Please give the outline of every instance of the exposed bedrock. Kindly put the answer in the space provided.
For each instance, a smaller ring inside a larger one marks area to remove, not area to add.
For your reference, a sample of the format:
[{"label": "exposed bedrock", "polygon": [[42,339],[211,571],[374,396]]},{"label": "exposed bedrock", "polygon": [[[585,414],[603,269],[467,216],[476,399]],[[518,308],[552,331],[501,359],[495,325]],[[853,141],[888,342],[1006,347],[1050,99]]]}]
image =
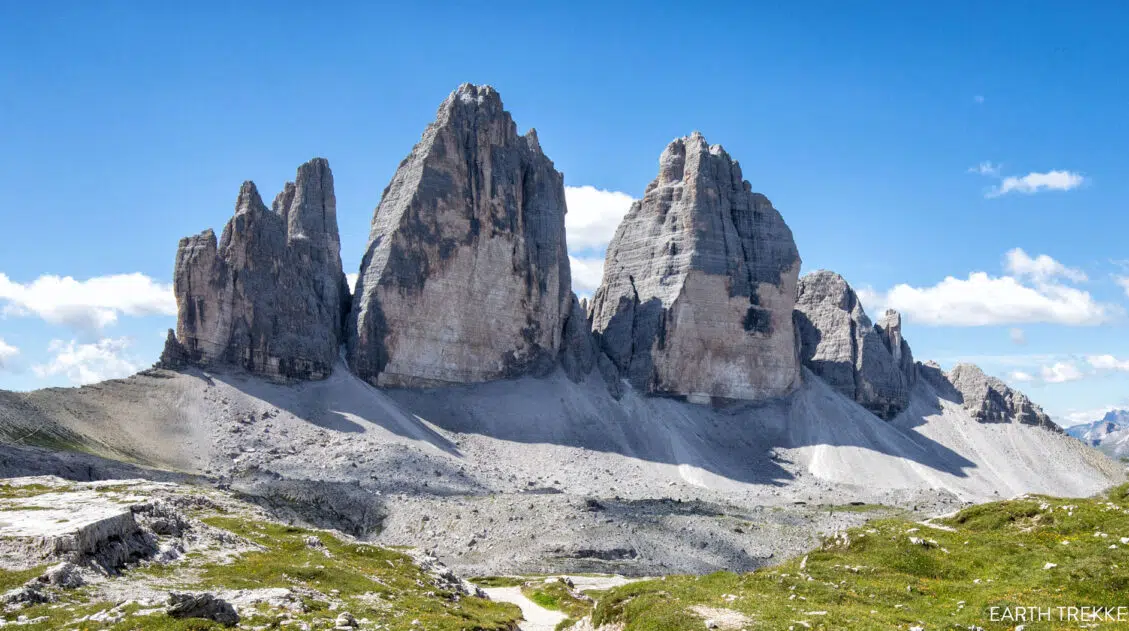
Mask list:
[{"label": "exposed bedrock", "polygon": [[800,380],[792,317],[800,259],[790,230],[766,197],[752,191],[738,164],[718,145],[709,146],[700,133],[672,141],[661,155],[658,176],[647,188],[643,199],[635,202],[618,228],[608,248],[603,279],[590,308],[593,329],[601,349],[636,389],[653,394],[682,395],[695,402],[723,399],[762,400],[788,394]]},{"label": "exposed bedrock", "polygon": [[[982,422],[991,423],[1005,423],[1014,422],[1037,426],[1061,432],[1061,428],[1037,405],[1021,392],[1013,389],[1001,380],[986,374],[976,364],[962,363],[957,365],[950,371],[941,375],[954,389],[949,391],[950,395],[955,391],[959,396],[959,400],[974,418]],[[927,367],[934,375],[933,381],[939,379],[935,374],[940,368],[930,363]]]},{"label": "exposed bedrock", "polygon": [[395,174],[375,212],[348,325],[347,349],[349,365],[357,375],[376,385],[406,387],[478,382],[550,371],[558,359],[564,325],[573,301],[564,227],[565,205],[563,178],[542,151],[533,129],[521,136],[493,87],[463,84],[443,102],[434,121]]},{"label": "exposed bedrock", "polygon": [[887,311],[879,326],[872,325],[854,291],[840,275],[825,269],[805,275],[799,280],[795,317],[796,330],[800,340],[800,352],[803,363],[832,387],[882,418],[889,420],[906,408],[916,372],[909,346],[902,337],[900,316],[894,311]]},{"label": "exposed bedrock", "polygon": [[350,296],[342,269],[332,174],[327,161],[319,157],[299,167],[295,181],[287,184],[268,210],[252,181],[242,184],[233,218],[228,222],[218,242],[212,229],[180,241],[174,271],[174,289],[178,306],[177,339],[167,341],[161,364],[172,366],[189,362],[204,365],[225,364],[243,367],[253,373],[281,380],[325,378],[337,357]]}]

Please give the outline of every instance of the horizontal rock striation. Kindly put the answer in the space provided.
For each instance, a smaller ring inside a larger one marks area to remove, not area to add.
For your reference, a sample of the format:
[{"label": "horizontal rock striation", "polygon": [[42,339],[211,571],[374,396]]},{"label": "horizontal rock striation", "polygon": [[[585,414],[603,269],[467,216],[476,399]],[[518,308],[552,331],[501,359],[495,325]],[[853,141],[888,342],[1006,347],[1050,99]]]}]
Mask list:
[{"label": "horizontal rock striation", "polygon": [[911,388],[917,377],[910,348],[902,337],[900,316],[894,311],[887,311],[881,323],[875,327],[865,313],[855,292],[838,273],[822,270],[805,275],[799,280],[795,316],[796,331],[799,338],[801,359],[806,366],[839,392],[886,420],[893,418],[908,405]]},{"label": "horizontal rock striation", "polygon": [[204,365],[228,364],[243,367],[250,372],[281,380],[325,378],[331,371],[339,351],[350,296],[342,269],[332,174],[327,161],[319,157],[299,167],[295,181],[287,184],[268,210],[252,182],[243,182],[233,217],[226,226],[219,241],[211,230],[180,240],[174,272],[174,290],[178,304],[177,345],[167,341],[162,363],[177,365],[189,362]]},{"label": "horizontal rock striation", "polygon": [[800,259],[790,230],[765,196],[752,192],[738,165],[719,145],[709,146],[700,133],[672,141],[661,155],[659,174],[625,216],[609,246],[602,283],[591,304],[592,325],[602,350],[635,388],[648,393],[685,396],[697,402],[719,399],[762,400],[790,393],[800,381],[792,317]]},{"label": "horizontal rock striation", "polygon": [[492,87],[464,84],[443,102],[433,123],[397,170],[374,214],[368,247],[363,259],[349,323],[347,348],[349,365],[357,375],[376,385],[403,387],[479,382],[550,371],[558,359],[563,327],[573,302],[564,228],[565,204],[563,178],[542,151],[534,131],[519,135],[497,92]]}]

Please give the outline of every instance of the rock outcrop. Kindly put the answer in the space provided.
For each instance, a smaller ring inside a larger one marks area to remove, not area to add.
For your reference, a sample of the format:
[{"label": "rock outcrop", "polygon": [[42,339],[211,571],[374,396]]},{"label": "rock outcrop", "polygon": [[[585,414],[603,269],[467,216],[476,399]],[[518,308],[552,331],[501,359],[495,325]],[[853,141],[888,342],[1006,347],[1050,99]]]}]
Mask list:
[{"label": "rock outcrop", "polygon": [[433,123],[397,170],[374,214],[368,247],[363,259],[348,329],[348,361],[355,374],[376,385],[405,387],[478,382],[552,370],[559,353],[563,327],[571,307],[571,284],[564,229],[565,204],[563,178],[542,151],[534,130],[521,136],[494,88],[464,84],[443,102]]},{"label": "rock outcrop", "polygon": [[1022,393],[1013,389],[999,379],[985,374],[977,365],[963,363],[955,366],[946,376],[947,380],[961,396],[964,407],[978,420],[985,423],[1004,422],[1015,422],[1042,427],[1056,431],[1062,431],[1041,408],[1032,402]]},{"label": "rock outcrop", "polygon": [[739,166],[719,145],[710,146],[699,133],[670,142],[661,157],[659,175],[647,188],[643,199],[634,203],[618,228],[607,253],[603,280],[591,304],[592,324],[602,350],[636,388],[648,393],[686,396],[690,401],[704,402],[713,398],[760,400],[788,394],[799,384],[799,371],[792,320],[800,259],[790,230],[766,197],[752,191]]},{"label": "rock outcrop", "polygon": [[854,291],[841,276],[833,272],[822,270],[804,276],[798,283],[795,323],[800,343],[800,355],[804,365],[845,396],[854,400],[883,419],[891,419],[907,407],[915,370],[909,346],[901,336],[900,317],[895,311],[888,311],[881,325],[873,326]]},{"label": "rock outcrop", "polygon": [[180,241],[174,273],[174,286],[178,307],[177,340],[183,351],[166,343],[170,361],[188,361],[204,365],[225,364],[241,366],[254,373],[281,380],[323,378],[329,374],[337,357],[350,296],[342,269],[332,174],[327,161],[319,157],[299,167],[296,178],[274,199],[273,210],[266,207],[252,181],[242,184],[233,218],[228,222],[218,243],[211,229]]}]

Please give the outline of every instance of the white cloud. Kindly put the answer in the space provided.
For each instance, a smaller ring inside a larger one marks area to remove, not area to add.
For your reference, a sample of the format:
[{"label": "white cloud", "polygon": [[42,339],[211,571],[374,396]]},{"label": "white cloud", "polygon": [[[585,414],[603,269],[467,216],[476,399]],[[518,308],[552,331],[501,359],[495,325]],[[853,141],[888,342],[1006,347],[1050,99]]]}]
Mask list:
[{"label": "white cloud", "polygon": [[1096,302],[1088,292],[1054,282],[1044,282],[1028,285],[1012,276],[993,277],[984,272],[973,272],[965,279],[949,277],[931,287],[916,288],[902,283],[886,293],[884,304],[899,311],[909,319],[924,324],[940,326],[977,326],[1037,323],[1052,323],[1076,326],[1102,324],[1122,312],[1119,307]]},{"label": "white cloud", "polygon": [[1018,277],[1029,278],[1038,282],[1047,282],[1057,278],[1063,278],[1075,282],[1084,282],[1088,280],[1087,275],[1079,269],[1067,267],[1044,253],[1033,258],[1020,248],[1015,248],[1005,253],[1005,269]]},{"label": "white cloud", "polygon": [[570,249],[577,251],[591,248],[598,249],[606,248],[622,219],[631,206],[633,199],[625,193],[597,189],[592,186],[586,185],[578,187],[565,187],[565,194],[568,211],[565,218],[567,243]]},{"label": "white cloud", "polygon": [[990,198],[1002,196],[1014,192],[1026,194],[1032,194],[1043,191],[1069,191],[1082,185],[1086,179],[1081,175],[1075,172],[1062,170],[1053,170],[1045,173],[1033,172],[1023,176],[1008,176],[1003,178],[999,186],[989,191],[985,196]]},{"label": "white cloud", "polygon": [[1009,336],[1011,340],[1014,344],[1021,345],[1026,344],[1026,339],[1025,332],[1020,328],[1014,327],[1009,330]]},{"label": "white cloud", "polygon": [[4,368],[8,360],[20,353],[19,349],[6,343],[4,339],[0,337],[0,369]]},{"label": "white cloud", "polygon": [[1020,382],[1030,382],[1035,380],[1035,377],[1029,373],[1022,371],[1013,371],[1008,375],[1012,380]]},{"label": "white cloud", "polygon": [[989,161],[983,161],[976,166],[968,169],[968,172],[988,176],[997,177],[1000,173],[1001,165],[993,163]]},{"label": "white cloud", "polygon": [[579,295],[589,295],[598,288],[602,280],[604,260],[603,258],[581,258],[570,256],[570,263],[573,289]]},{"label": "white cloud", "polygon": [[1120,360],[1112,355],[1107,354],[1103,355],[1091,355],[1086,358],[1087,362],[1094,368],[1100,370],[1129,371],[1129,360]]},{"label": "white cloud", "polygon": [[351,292],[353,291],[356,285],[359,275],[358,273],[352,273],[350,274],[346,274],[346,279],[349,290]]},{"label": "white cloud", "polygon": [[7,275],[0,273],[0,300],[3,304],[2,313],[6,315],[37,316],[50,323],[64,325],[85,330],[98,330],[115,323],[120,315],[138,316],[151,315],[176,315],[176,304],[171,285],[161,284],[140,273],[124,274],[96,277],[83,281],[51,275],[41,276],[32,282],[24,284],[13,282]]},{"label": "white cloud", "polygon": [[79,385],[128,376],[138,371],[141,367],[137,360],[126,355],[131,344],[128,338],[104,338],[95,343],[81,345],[75,341],[52,340],[47,351],[53,355],[49,363],[32,366],[33,373],[42,378],[58,375],[66,376],[72,383]]},{"label": "white cloud", "polygon": [[1129,277],[1123,276],[1114,276],[1115,281],[1123,290],[1129,296]]},{"label": "white cloud", "polygon": [[1061,383],[1078,380],[1082,379],[1084,375],[1073,362],[1057,362],[1049,366],[1044,366],[1041,371],[1041,376],[1044,382],[1051,383]]}]

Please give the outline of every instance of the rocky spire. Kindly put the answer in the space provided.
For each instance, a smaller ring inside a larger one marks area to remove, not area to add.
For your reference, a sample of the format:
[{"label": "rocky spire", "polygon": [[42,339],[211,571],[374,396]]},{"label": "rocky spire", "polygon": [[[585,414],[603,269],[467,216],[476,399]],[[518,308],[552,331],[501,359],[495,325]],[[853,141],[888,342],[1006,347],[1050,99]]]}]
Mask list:
[{"label": "rocky spire", "polygon": [[348,361],[356,374],[376,385],[417,386],[484,381],[551,370],[559,354],[563,324],[571,305],[571,285],[564,230],[565,204],[563,178],[543,152],[533,130],[522,137],[494,88],[463,84],[441,104],[436,118],[396,172],[374,214],[368,247],[362,263],[348,331]]},{"label": "rocky spire", "polygon": [[752,192],[738,165],[719,145],[710,146],[699,133],[670,142],[660,159],[658,176],[647,188],[643,199],[633,204],[608,247],[603,280],[591,305],[592,325],[604,351],[635,387],[649,393],[684,395],[694,401],[705,402],[712,398],[758,400],[788,394],[799,382],[799,368],[793,334],[792,311],[800,259],[790,230],[765,196]]},{"label": "rocky spire", "polygon": [[266,208],[253,182],[243,182],[232,219],[228,222],[218,243],[212,230],[180,240],[174,272],[174,288],[178,305],[177,338],[187,360],[203,365],[226,364],[240,366],[252,372],[281,380],[319,378],[328,375],[338,354],[349,296],[341,266],[332,174],[326,160],[317,158],[301,166],[295,179],[275,199],[273,211]]},{"label": "rocky spire", "polygon": [[912,386],[916,381],[916,373],[915,364],[912,353],[908,344],[904,339],[901,332],[901,315],[895,310],[887,308],[881,321],[876,324],[875,328],[880,336],[885,347],[892,356],[896,365],[906,378],[907,385]]},{"label": "rocky spire", "polygon": [[[901,338],[900,319],[896,312],[888,312],[881,326],[872,325],[854,291],[840,275],[825,269],[805,275],[799,281],[795,317],[796,328],[800,341],[800,353],[803,364],[837,390],[885,420],[891,419],[907,407],[912,380],[901,368],[899,358],[909,358],[909,373],[913,372],[912,355],[906,342]],[[899,352],[897,356],[891,353],[891,345]]]}]

